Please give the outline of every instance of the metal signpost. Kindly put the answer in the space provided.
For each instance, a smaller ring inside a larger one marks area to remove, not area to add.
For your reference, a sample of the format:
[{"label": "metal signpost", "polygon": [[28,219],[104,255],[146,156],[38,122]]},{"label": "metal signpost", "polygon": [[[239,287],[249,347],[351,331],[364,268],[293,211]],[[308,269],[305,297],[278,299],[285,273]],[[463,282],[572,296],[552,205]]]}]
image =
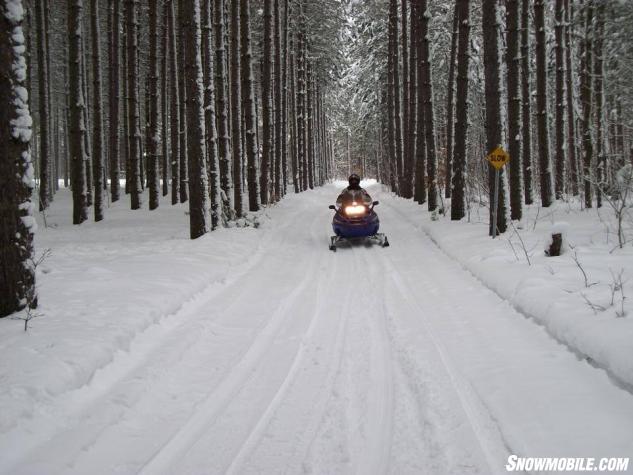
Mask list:
[{"label": "metal signpost", "polygon": [[492,228],[493,231],[492,236],[493,240],[497,234],[497,218],[499,195],[499,189],[500,171],[510,159],[509,155],[500,145],[490,153],[486,158],[495,169],[495,174],[492,217],[493,215]]}]

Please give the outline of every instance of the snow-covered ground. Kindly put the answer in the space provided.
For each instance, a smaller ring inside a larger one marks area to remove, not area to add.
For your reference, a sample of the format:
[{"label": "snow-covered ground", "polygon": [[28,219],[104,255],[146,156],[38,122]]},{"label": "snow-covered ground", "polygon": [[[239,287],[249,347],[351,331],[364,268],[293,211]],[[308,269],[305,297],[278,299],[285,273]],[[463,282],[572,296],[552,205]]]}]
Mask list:
[{"label": "snow-covered ground", "polygon": [[[67,192],[61,191],[48,216],[49,229],[40,228],[36,243],[39,253],[50,247],[53,254],[38,267],[40,314],[26,333],[18,321],[0,319],[0,473],[43,474],[359,473],[502,474],[509,454],[534,456],[629,457],[633,452],[633,396],[625,383],[631,383],[631,308],[625,299],[625,316],[617,317],[618,302],[601,311],[611,298],[609,269],[633,274],[632,252],[607,253],[615,244],[602,246],[589,218],[560,209],[560,219],[569,222],[569,237],[592,285],[587,288],[570,252],[556,259],[542,256],[542,243],[549,225],[527,219],[520,232],[532,257],[530,267],[513,237],[517,259],[505,237],[495,242],[485,237],[485,225],[432,221],[417,205],[391,196],[374,183],[370,188],[391,248],[357,246],[328,251],[331,212],[326,206],[335,200],[340,183],[287,198],[260,217],[261,227],[221,230],[194,241],[188,239],[186,207],[163,205],[158,211],[128,211],[124,202],[110,209],[105,222],[71,226]],[[592,309],[581,294],[601,309]]]}]

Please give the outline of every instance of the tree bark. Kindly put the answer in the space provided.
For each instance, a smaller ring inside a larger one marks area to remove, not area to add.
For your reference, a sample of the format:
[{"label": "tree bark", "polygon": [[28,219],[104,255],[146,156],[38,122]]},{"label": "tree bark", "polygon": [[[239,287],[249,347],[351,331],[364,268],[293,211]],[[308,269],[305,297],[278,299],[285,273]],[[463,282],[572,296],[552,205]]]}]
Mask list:
[{"label": "tree bark", "polygon": [[281,28],[280,0],[274,0],[274,9],[273,13],[274,19],[274,108],[275,115],[274,126],[274,200],[277,201],[282,197],[282,175],[281,171],[282,161],[282,102],[283,90],[281,68],[282,70]]},{"label": "tree bark", "polygon": [[521,158],[523,175],[523,180],[524,202],[528,205],[533,203],[533,180],[532,157],[532,120],[531,103],[530,80],[530,31],[529,26],[530,12],[529,8],[530,4],[530,0],[522,0],[521,13],[521,78],[522,112],[522,154]]},{"label": "tree bark", "polygon": [[577,134],[576,129],[576,121],[574,103],[574,87],[572,53],[572,41],[573,37],[572,30],[572,17],[570,0],[564,0],[565,18],[565,31],[566,47],[565,52],[566,74],[567,134],[567,148],[571,173],[571,180],[572,194],[577,197],[579,193],[579,182],[578,163],[576,138]]},{"label": "tree bark", "polygon": [[535,0],[534,8],[536,39],[536,70],[537,86],[536,91],[538,144],[540,184],[541,202],[543,207],[549,207],[552,203],[552,176],[549,145],[549,132],[548,107],[547,100],[548,96],[547,87],[547,70],[545,16],[545,0]]},{"label": "tree bark", "polygon": [[506,52],[507,74],[507,103],[509,148],[510,162],[509,166],[510,184],[510,198],[511,220],[522,220],[523,184],[523,178],[521,162],[521,95],[519,78],[521,63],[519,52],[520,41],[519,22],[520,5],[518,0],[506,0],[506,26],[507,32],[506,39],[507,47]]},{"label": "tree bark", "polygon": [[127,75],[128,79],[127,84],[128,88],[127,92],[129,135],[129,142],[130,154],[128,158],[130,165],[130,176],[126,179],[130,180],[130,187],[131,209],[135,210],[141,208],[141,172],[140,163],[142,159],[140,147],[140,122],[138,104],[138,76],[136,71],[136,67],[138,62],[138,37],[137,33],[138,21],[138,0],[127,0]]},{"label": "tree bark", "polygon": [[180,98],[178,75],[178,58],[177,33],[175,15],[175,0],[170,0],[168,5],[169,45],[170,81],[171,86],[170,117],[171,127],[170,134],[171,158],[170,162],[171,166],[171,189],[172,205],[177,204],[180,200],[180,126],[180,106],[179,102]]},{"label": "tree bark", "polygon": [[93,165],[94,199],[94,219],[96,222],[101,221],[104,217],[103,201],[104,175],[104,166],[105,162],[104,149],[103,101],[102,92],[101,52],[100,35],[99,10],[98,0],[91,0],[92,51],[93,57],[92,68],[93,66],[93,100],[94,104],[93,115],[94,124],[93,133],[93,151],[92,155]]},{"label": "tree bark", "polygon": [[451,183],[453,158],[454,136],[455,82],[455,76],[457,49],[457,41],[459,29],[459,1],[455,1],[455,5],[453,17],[453,22],[451,40],[450,59],[448,77],[447,110],[446,115],[447,119],[446,124],[446,150],[445,198],[451,198]]},{"label": "tree bark", "polygon": [[48,47],[45,21],[44,0],[34,0],[35,4],[37,31],[37,37],[38,81],[38,89],[39,137],[40,141],[39,154],[39,208],[41,212],[49,207],[49,198],[51,194],[50,185],[51,161],[51,133],[49,127],[50,110],[49,109],[50,102],[49,97],[49,74],[48,65],[46,60]]},{"label": "tree bark", "polygon": [[244,213],[242,195],[242,185],[243,181],[242,172],[242,115],[241,111],[242,103],[241,97],[242,93],[241,89],[240,38],[240,0],[234,0],[231,2],[230,23],[230,63],[231,117],[231,134],[232,154],[233,176],[233,189],[234,193],[233,208],[237,217],[242,217]]},{"label": "tree bark", "polygon": [[555,195],[556,199],[562,199],[565,189],[565,132],[564,128],[565,114],[565,101],[564,94],[565,74],[564,51],[565,47],[564,42],[564,0],[556,0],[555,7],[555,59],[556,67],[555,90],[555,119],[556,151],[555,164],[556,162]]},{"label": "tree bark", "polygon": [[[2,154],[0,161],[0,263],[0,317],[5,317],[28,306],[33,308],[37,306],[37,297],[35,285],[35,270],[32,264],[34,255],[33,246],[33,232],[35,231],[34,206],[31,200],[34,186],[34,174],[29,145],[32,134],[32,125],[29,111],[25,54],[28,50],[25,41],[22,26],[24,18],[21,12],[9,14],[6,5],[0,7],[0,65],[20,65],[20,67],[6,67],[0,75],[0,147]],[[73,8],[72,13],[76,14],[77,10]]]},{"label": "tree bark", "polygon": [[596,177],[598,185],[596,188],[596,199],[598,208],[602,207],[602,192],[606,186],[606,167],[607,163],[604,142],[604,93],[603,89],[604,85],[604,73],[603,60],[605,17],[605,2],[598,2],[596,9],[595,29],[594,38],[595,43],[593,72],[594,82],[595,114],[596,154],[597,158]]},{"label": "tree bark", "polygon": [[159,37],[158,30],[159,8],[159,3],[155,1],[149,3],[149,41],[150,41],[148,81],[149,81],[149,125],[147,149],[147,185],[149,189],[149,209],[154,211],[159,205],[159,149],[159,118],[158,65],[158,55]]},{"label": "tree bark", "polygon": [[593,31],[593,7],[591,3],[587,3],[584,7],[585,30],[584,47],[584,56],[581,63],[581,83],[580,90],[583,113],[583,148],[584,150],[583,165],[584,199],[586,208],[592,208],[592,195],[591,168],[593,156],[592,121],[592,79]]},{"label": "tree bark", "polygon": [[452,180],[451,184],[452,188],[451,220],[461,220],[465,215],[466,202],[465,197],[466,146],[468,123],[468,86],[469,80],[468,75],[470,56],[469,44],[470,28],[470,0],[456,0],[459,4],[459,24],[457,67],[456,112],[455,135],[455,141]]},{"label": "tree bark", "polygon": [[185,0],[180,6],[184,8],[183,15],[187,48],[185,60],[186,69],[185,80],[187,107],[187,131],[188,157],[190,238],[195,239],[208,232],[209,202],[206,163],[205,123],[203,89],[203,78],[201,48],[201,17],[200,0]]}]

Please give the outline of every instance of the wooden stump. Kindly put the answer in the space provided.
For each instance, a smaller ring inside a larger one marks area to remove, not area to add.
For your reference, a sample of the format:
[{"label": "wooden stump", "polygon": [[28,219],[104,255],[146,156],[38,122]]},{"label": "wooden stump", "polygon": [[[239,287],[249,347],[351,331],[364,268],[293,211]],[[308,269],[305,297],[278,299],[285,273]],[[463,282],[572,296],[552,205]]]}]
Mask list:
[{"label": "wooden stump", "polygon": [[545,254],[550,257],[555,256],[560,256],[563,241],[562,237],[562,233],[552,234],[552,241],[548,249],[545,250]]}]

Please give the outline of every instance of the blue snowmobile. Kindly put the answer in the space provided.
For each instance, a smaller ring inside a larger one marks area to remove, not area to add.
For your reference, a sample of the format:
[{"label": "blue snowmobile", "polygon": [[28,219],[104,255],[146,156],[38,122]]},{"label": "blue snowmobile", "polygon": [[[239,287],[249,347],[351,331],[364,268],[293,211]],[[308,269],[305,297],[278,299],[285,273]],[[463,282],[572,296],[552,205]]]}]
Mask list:
[{"label": "blue snowmobile", "polygon": [[[389,247],[389,242],[386,235],[378,232],[379,228],[379,219],[373,208],[379,204],[378,200],[371,202],[368,194],[359,186],[360,178],[354,174],[349,179],[350,187],[344,190],[337,201],[338,207],[330,204],[329,208],[336,211],[332,223],[333,230],[335,235],[331,237],[329,249],[333,251],[337,250],[337,244],[345,241],[350,242],[358,242],[362,241],[378,243],[383,247]],[[347,198],[351,197],[351,201]]]}]

